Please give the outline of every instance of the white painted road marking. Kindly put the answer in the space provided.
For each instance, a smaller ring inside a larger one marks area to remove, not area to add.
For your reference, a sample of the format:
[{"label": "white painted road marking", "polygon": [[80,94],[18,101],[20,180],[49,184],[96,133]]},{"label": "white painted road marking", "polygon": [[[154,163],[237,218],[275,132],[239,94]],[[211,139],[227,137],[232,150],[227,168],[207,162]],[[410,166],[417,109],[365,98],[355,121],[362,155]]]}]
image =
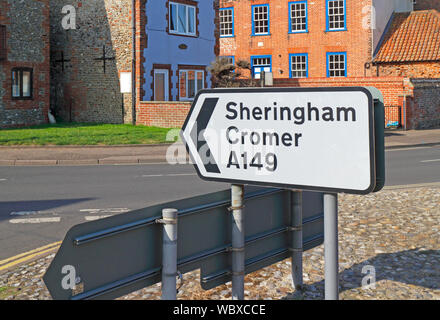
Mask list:
[{"label": "white painted road marking", "polygon": [[87,221],[93,221],[106,218],[109,217],[111,217],[111,215],[105,215],[103,216],[86,216],[85,219]]},{"label": "white painted road marking", "polygon": [[15,224],[29,224],[48,223],[53,223],[60,222],[61,218],[59,217],[53,217],[51,218],[37,218],[19,219],[15,219],[9,220],[10,223]]},{"label": "white painted road marking", "polygon": [[106,213],[125,213],[130,211],[130,209],[128,208],[100,208],[96,209],[81,209],[80,212],[86,212],[91,214]]},{"label": "white painted road marking", "polygon": [[389,149],[385,151],[387,152],[404,151],[408,151],[424,149],[431,149],[434,147],[417,147],[409,148],[401,147],[403,148]]},{"label": "white painted road marking", "polygon": [[440,159],[434,159],[432,160],[428,160],[420,161],[423,163],[438,162],[440,162]]},{"label": "white painted road marking", "polygon": [[34,215],[40,213],[37,211],[21,211],[17,212],[11,212],[10,215],[13,216],[23,216]]},{"label": "white painted road marking", "polygon": [[7,181],[7,179],[3,178],[1,178],[0,181],[1,182]]},{"label": "white painted road marking", "polygon": [[198,174],[194,173],[185,173],[181,174],[165,174],[147,175],[143,175],[141,176],[145,178],[156,177],[170,177],[187,176],[195,176]]}]

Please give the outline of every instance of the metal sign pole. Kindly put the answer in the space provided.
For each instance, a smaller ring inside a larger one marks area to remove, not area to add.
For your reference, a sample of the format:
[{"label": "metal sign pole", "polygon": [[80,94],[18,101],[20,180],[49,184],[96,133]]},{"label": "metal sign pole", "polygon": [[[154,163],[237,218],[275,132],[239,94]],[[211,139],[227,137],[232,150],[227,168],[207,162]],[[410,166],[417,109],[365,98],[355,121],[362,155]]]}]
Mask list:
[{"label": "metal sign pole", "polygon": [[162,283],[162,300],[176,300],[177,298],[176,282],[177,272],[177,217],[178,211],[175,209],[164,209],[162,212],[163,218],[157,222],[163,223],[163,250]]},{"label": "metal sign pole", "polygon": [[244,300],[244,285],[245,263],[245,243],[244,220],[243,208],[244,192],[244,185],[231,185],[231,195],[232,225],[232,300]]},{"label": "metal sign pole", "polygon": [[325,276],[325,300],[338,300],[339,298],[338,264],[338,207],[337,194],[324,194],[324,242]]},{"label": "metal sign pole", "polygon": [[303,256],[303,245],[302,218],[303,212],[302,195],[302,191],[296,190],[291,191],[291,201],[292,205],[291,216],[291,223],[292,245],[291,249],[292,255],[292,277],[293,285],[296,290],[301,290],[303,286],[303,265],[302,260]]}]

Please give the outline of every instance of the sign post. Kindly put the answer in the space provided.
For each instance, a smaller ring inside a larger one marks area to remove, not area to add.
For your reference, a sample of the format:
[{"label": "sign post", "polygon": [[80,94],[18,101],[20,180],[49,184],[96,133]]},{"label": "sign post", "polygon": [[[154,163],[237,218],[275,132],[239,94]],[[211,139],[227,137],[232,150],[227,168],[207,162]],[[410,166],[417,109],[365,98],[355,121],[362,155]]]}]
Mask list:
[{"label": "sign post", "polygon": [[339,267],[338,258],[338,222],[337,215],[338,211],[337,194],[324,194],[324,249],[325,271],[325,300],[338,300],[339,294],[339,279],[338,281],[339,274],[338,265]]},{"label": "sign post", "polygon": [[163,224],[163,241],[162,274],[162,300],[176,300],[177,298],[176,282],[177,272],[177,223],[178,209],[163,209],[162,213],[163,217],[158,222]]},{"label": "sign post", "polygon": [[292,256],[292,277],[293,285],[296,290],[301,290],[303,286],[303,272],[302,259],[303,249],[302,236],[303,238],[302,229],[302,221],[303,211],[302,198],[303,196],[301,190],[294,190],[291,192],[292,210],[291,218],[292,222],[291,230],[292,236],[292,246],[291,250]]},{"label": "sign post", "polygon": [[[202,90],[197,95],[182,129],[181,134],[200,178],[210,181],[228,182],[234,185],[251,184],[298,190],[324,191],[325,267],[325,299],[338,300],[338,248],[337,193],[367,194],[381,190],[385,182],[383,120],[383,97],[377,89],[360,87],[338,87],[334,88],[259,88]],[[292,213],[290,230],[291,234],[292,277],[295,288],[302,287],[302,226],[301,193],[293,190],[291,199]],[[233,266],[233,279],[237,276]]]},{"label": "sign post", "polygon": [[243,210],[244,200],[244,185],[232,185],[231,190],[231,206],[230,210],[232,211],[232,284],[232,300],[244,300],[244,287],[245,265],[245,243],[244,220],[245,219]]}]

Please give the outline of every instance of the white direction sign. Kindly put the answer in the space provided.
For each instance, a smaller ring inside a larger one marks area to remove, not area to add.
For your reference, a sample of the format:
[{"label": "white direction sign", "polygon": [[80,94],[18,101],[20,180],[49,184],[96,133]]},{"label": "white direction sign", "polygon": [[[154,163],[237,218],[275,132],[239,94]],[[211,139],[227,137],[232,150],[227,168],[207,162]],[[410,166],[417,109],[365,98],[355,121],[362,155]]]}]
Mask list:
[{"label": "white direction sign", "polygon": [[371,193],[375,187],[374,115],[372,95],[368,89],[359,87],[351,88],[261,88],[201,90],[194,101],[181,133],[199,176],[205,180],[324,191],[363,194]]}]

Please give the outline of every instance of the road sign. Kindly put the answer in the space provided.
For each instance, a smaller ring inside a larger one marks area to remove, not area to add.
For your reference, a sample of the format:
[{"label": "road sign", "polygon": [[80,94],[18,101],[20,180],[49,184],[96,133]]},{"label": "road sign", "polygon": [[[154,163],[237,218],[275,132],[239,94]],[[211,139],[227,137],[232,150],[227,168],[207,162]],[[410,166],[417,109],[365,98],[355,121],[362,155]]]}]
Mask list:
[{"label": "road sign", "polygon": [[[162,226],[160,222],[163,208],[178,208],[177,267],[182,274],[201,268],[201,284],[204,289],[209,289],[231,280],[231,213],[228,209],[231,205],[231,192],[227,190],[210,194],[153,206],[132,212],[78,225],[69,230],[58,252],[43,278],[46,285],[54,299],[113,299],[161,281],[162,255]],[[291,256],[292,243],[291,192],[286,190],[247,187],[244,199],[246,264],[245,272],[249,273],[275,263]],[[303,210],[303,250],[308,250],[323,243],[323,197],[322,193],[304,192],[302,196]]]},{"label": "road sign", "polygon": [[355,87],[341,88],[251,88],[203,90],[198,93],[183,127],[181,134],[190,154],[200,177],[205,180],[227,182],[238,184],[254,184],[287,188],[361,194],[367,194],[374,191],[376,186],[375,127],[373,96],[369,88]]}]

